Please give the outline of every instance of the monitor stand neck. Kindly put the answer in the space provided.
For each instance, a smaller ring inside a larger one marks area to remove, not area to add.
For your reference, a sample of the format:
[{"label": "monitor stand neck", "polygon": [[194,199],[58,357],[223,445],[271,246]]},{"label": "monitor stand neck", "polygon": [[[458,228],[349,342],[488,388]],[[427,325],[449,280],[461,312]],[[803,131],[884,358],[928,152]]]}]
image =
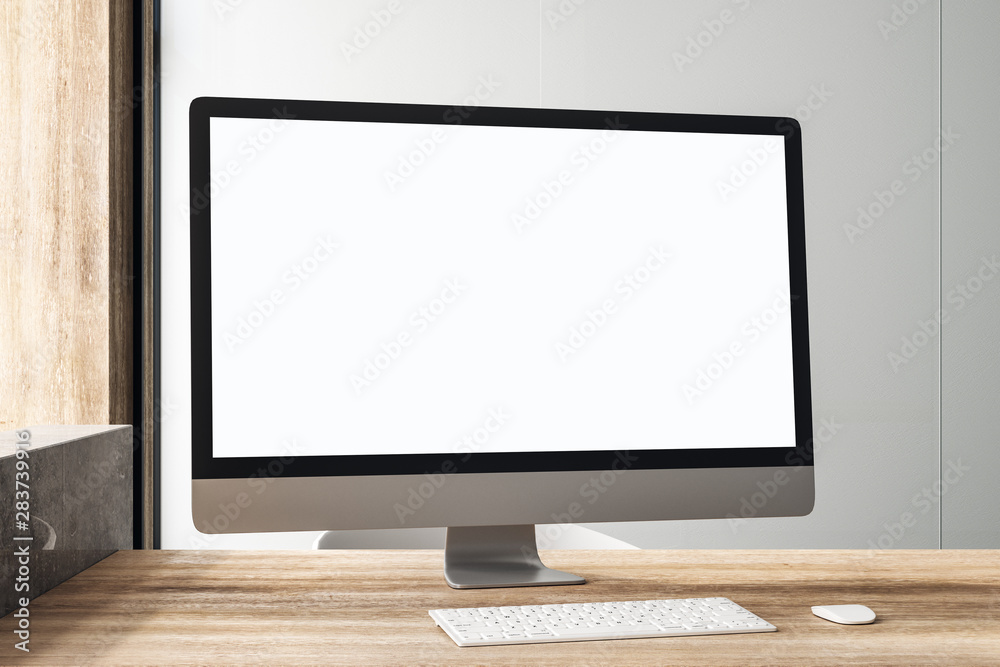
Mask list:
[{"label": "monitor stand neck", "polygon": [[461,589],[583,584],[586,580],[575,575],[548,568],[540,560],[537,549],[534,524],[517,525],[470,527],[448,527],[444,560],[445,579],[452,588]]}]

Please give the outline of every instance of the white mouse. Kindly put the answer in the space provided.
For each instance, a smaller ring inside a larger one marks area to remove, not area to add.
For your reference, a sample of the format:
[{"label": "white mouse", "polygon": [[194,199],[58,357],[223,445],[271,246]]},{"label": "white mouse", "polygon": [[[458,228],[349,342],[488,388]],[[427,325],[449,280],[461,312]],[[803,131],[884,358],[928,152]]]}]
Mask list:
[{"label": "white mouse", "polygon": [[874,622],[876,615],[871,609],[863,605],[849,604],[851,605],[836,605],[814,606],[811,608],[813,613],[817,616],[826,620],[841,624],[868,624]]}]

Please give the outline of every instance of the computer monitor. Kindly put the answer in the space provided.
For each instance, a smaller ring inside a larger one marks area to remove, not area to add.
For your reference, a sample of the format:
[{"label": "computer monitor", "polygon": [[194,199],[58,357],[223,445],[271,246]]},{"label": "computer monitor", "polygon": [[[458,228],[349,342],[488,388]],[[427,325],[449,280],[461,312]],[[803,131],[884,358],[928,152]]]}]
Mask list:
[{"label": "computer monitor", "polygon": [[538,558],[533,524],[793,516],[810,513],[814,497],[800,126],[791,118],[221,98],[198,98],[190,105],[193,519],[203,533],[446,527],[445,576],[453,588],[583,583],[580,577],[546,568]]}]

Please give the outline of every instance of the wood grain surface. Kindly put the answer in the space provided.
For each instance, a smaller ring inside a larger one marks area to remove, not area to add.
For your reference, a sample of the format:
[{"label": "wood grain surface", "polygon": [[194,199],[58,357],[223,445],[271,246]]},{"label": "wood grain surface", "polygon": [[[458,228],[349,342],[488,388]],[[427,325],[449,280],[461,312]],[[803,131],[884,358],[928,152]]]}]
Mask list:
[{"label": "wood grain surface", "polygon": [[[546,564],[585,576],[584,586],[453,591],[443,582],[441,551],[301,551],[297,552],[137,551],[117,553],[31,603],[31,656],[17,655],[12,646],[13,617],[0,620],[0,664],[25,664],[425,664],[888,665],[1000,665],[1000,551],[567,551],[543,553]],[[778,626],[778,633],[488,647],[458,648],[426,614],[434,608],[712,596],[727,596]],[[874,625],[842,627],[811,615],[811,604],[865,603],[878,613]]]},{"label": "wood grain surface", "polygon": [[131,120],[119,113],[123,95],[130,96],[131,36],[121,32],[131,5],[125,0],[106,2],[71,2],[59,0],[12,0],[0,2],[0,313],[0,430],[33,424],[107,424],[116,421],[130,424],[131,378]]},{"label": "wood grain surface", "polygon": [[135,97],[143,88],[133,86],[133,22],[132,0],[109,0],[108,33],[108,155],[106,168],[109,172],[108,187],[108,214],[109,244],[108,249],[109,285],[108,317],[109,347],[108,373],[109,381],[109,422],[113,424],[132,424],[133,418],[133,290],[142,288],[135,274],[133,256],[133,228],[135,223],[133,205],[133,116],[137,106]]}]

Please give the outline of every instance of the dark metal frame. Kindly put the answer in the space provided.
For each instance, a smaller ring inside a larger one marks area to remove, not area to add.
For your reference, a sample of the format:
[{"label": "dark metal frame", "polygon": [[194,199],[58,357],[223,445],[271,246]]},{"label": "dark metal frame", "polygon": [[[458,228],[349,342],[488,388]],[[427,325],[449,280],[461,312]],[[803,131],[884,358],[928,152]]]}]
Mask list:
[{"label": "dark metal frame", "polygon": [[[132,33],[132,83],[133,178],[132,187],[133,242],[132,249],[135,280],[133,284],[133,382],[132,393],[133,417],[133,548],[160,548],[160,487],[159,443],[160,398],[159,375],[160,337],[159,304],[160,269],[159,226],[159,154],[160,100],[159,77],[159,0],[133,0]],[[146,342],[150,331],[152,335],[152,350]],[[150,55],[153,68],[146,66]],[[152,322],[147,316],[147,306],[152,315]],[[147,210],[147,198],[152,203]]]}]

